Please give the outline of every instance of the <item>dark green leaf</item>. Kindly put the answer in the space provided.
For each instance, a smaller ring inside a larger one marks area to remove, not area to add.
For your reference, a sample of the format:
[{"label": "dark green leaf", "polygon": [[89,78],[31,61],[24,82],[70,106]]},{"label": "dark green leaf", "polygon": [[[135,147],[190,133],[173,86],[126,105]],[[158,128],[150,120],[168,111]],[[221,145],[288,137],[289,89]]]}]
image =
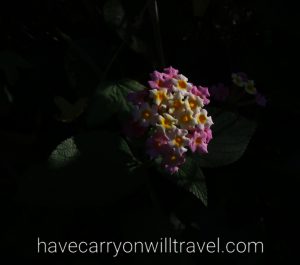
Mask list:
[{"label": "dark green leaf", "polygon": [[128,93],[132,91],[139,91],[144,89],[144,86],[137,82],[133,80],[125,80],[118,82],[101,84],[97,89],[89,108],[87,116],[87,124],[91,127],[95,127],[100,125],[111,117],[116,113],[120,118],[127,115],[132,109],[132,105],[128,102],[127,97]]},{"label": "dark green leaf", "polygon": [[199,165],[202,167],[215,167],[224,166],[232,163],[236,161],[243,155],[250,140],[255,131],[256,126],[255,122],[250,121],[243,117],[231,112],[224,112],[215,117],[213,116],[214,125],[212,127],[213,134],[213,138],[208,147],[208,154],[203,155],[199,157]]},{"label": "dark green leaf", "polygon": [[205,179],[205,177],[201,169],[197,160],[193,157],[188,157],[185,162],[181,167],[176,175],[178,184],[186,189],[192,193],[203,202],[204,205],[207,206],[207,189]]}]

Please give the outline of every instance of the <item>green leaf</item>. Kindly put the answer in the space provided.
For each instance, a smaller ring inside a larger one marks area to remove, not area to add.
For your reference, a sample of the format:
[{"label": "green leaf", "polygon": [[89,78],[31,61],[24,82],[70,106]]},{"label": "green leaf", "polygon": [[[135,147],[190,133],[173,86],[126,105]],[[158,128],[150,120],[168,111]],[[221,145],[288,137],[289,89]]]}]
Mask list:
[{"label": "green leaf", "polygon": [[51,154],[48,160],[48,161],[50,168],[57,169],[62,168],[68,164],[78,159],[80,153],[73,137],[67,139],[57,146],[56,148]]},{"label": "green leaf", "polygon": [[184,188],[194,194],[197,198],[201,200],[206,207],[207,205],[207,188],[205,180],[205,177],[201,169],[197,160],[194,156],[186,158],[186,161],[181,167],[176,175],[177,183]]},{"label": "green leaf", "polygon": [[22,189],[20,194],[22,201],[29,201],[34,204],[47,203],[62,205],[77,205],[86,204],[105,205],[109,203],[114,203],[128,195],[139,187],[143,182],[143,176],[138,174],[131,169],[136,160],[130,150],[124,139],[117,135],[109,132],[99,131],[73,137],[62,142],[52,153],[46,166],[35,168],[28,173],[21,186]]},{"label": "green leaf", "polygon": [[89,127],[97,127],[110,118],[115,114],[120,118],[121,118],[127,115],[132,111],[132,107],[127,98],[128,93],[134,91],[142,91],[145,87],[139,83],[133,80],[124,80],[119,82],[104,83],[100,85],[96,91],[88,110],[87,115],[87,123]]},{"label": "green leaf", "polygon": [[235,113],[229,112],[223,112],[217,116],[212,115],[214,123],[212,127],[213,134],[213,138],[208,146],[208,154],[203,155],[199,156],[199,165],[202,167],[218,167],[227,165],[236,162],[244,153],[253,134],[255,133],[256,123],[245,118]]}]

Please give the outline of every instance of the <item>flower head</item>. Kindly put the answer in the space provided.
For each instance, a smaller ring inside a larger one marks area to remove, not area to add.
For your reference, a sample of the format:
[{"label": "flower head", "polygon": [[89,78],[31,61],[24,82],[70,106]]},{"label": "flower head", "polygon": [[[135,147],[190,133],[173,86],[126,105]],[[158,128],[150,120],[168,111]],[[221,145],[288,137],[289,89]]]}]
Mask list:
[{"label": "flower head", "polygon": [[185,158],[189,151],[194,152],[198,150],[201,154],[207,152],[207,146],[212,137],[212,133],[210,127],[213,123],[211,117],[207,115],[207,111],[203,107],[209,103],[209,92],[207,87],[198,86],[194,86],[189,82],[187,77],[179,73],[177,69],[170,67],[161,72],[155,71],[150,75],[151,79],[149,83],[150,88],[134,94],[130,96],[131,102],[135,105],[134,124],[138,124],[147,131],[148,138],[146,142],[147,153],[152,159],[157,157],[162,158],[161,161],[163,167],[172,174],[178,171],[181,165],[185,162]]}]

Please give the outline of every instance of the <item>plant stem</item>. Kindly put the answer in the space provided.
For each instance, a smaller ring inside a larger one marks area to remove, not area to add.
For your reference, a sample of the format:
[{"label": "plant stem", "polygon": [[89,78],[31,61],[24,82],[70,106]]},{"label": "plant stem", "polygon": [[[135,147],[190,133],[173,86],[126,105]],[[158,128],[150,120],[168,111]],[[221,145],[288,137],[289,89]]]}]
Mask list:
[{"label": "plant stem", "polygon": [[155,43],[158,55],[159,63],[159,67],[162,68],[165,66],[165,59],[163,49],[161,34],[160,30],[159,19],[159,14],[157,2],[156,0],[152,0],[150,5],[149,6],[149,10],[153,26],[154,35]]}]

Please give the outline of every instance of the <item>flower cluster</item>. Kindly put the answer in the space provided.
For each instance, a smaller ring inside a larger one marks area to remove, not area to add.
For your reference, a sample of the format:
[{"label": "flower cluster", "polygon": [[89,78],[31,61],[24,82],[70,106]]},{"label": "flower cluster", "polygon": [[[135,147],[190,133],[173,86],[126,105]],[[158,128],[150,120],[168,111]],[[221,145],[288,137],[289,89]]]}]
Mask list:
[{"label": "flower cluster", "polygon": [[[242,72],[237,72],[239,73],[232,73],[231,78],[232,76],[232,82],[233,86],[228,86],[221,83],[211,86],[209,90],[212,98],[216,101],[218,102],[222,102],[227,101],[231,96],[231,100],[234,95],[233,90],[237,88],[243,90],[240,92],[244,93],[244,95],[248,94],[255,97],[255,103],[260,106],[265,107],[267,103],[267,100],[265,96],[258,91],[253,80],[249,80],[246,74]],[[239,101],[242,98],[238,98]]]},{"label": "flower cluster", "polygon": [[203,107],[209,103],[209,96],[208,88],[194,85],[188,81],[187,77],[181,74],[175,69],[170,67],[161,72],[155,71],[150,75],[149,88],[140,92],[130,93],[129,100],[135,105],[134,122],[138,124],[150,133],[146,143],[147,152],[151,158],[162,157],[162,166],[172,174],[178,171],[179,167],[184,163],[187,151],[203,153],[207,153],[207,146],[212,137],[212,132],[210,128],[213,123],[211,118]]},{"label": "flower cluster", "polygon": [[242,72],[238,72],[240,73],[232,73],[232,78],[233,84],[234,84],[238,87],[244,88],[246,93],[250,94],[251,95],[255,95],[257,92],[257,88],[256,90],[255,84],[253,80],[249,80],[246,74]]},{"label": "flower cluster", "polygon": [[265,97],[260,93],[257,91],[254,80],[249,80],[246,74],[242,72],[237,72],[239,73],[232,73],[232,83],[238,87],[243,88],[247,94],[253,95],[255,96],[255,100],[258,105],[265,107],[267,102]]}]

